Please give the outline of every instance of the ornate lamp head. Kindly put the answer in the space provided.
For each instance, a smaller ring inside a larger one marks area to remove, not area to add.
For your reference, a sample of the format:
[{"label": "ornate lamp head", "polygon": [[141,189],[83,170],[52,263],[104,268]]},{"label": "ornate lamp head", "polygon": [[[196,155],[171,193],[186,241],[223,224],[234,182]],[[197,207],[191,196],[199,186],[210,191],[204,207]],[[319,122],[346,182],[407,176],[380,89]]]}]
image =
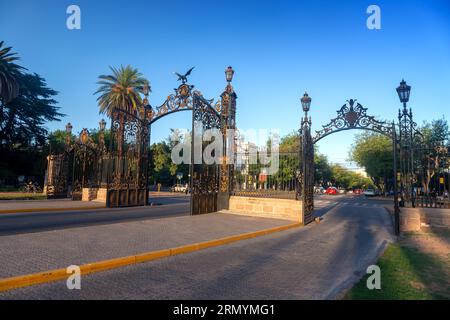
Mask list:
[{"label": "ornate lamp head", "polygon": [[402,80],[399,86],[396,90],[398,94],[399,98],[402,103],[407,103],[409,100],[411,88],[411,86],[407,85],[405,81],[403,80]]},{"label": "ornate lamp head", "polygon": [[226,80],[229,84],[231,82],[233,78],[234,72],[233,68],[230,66],[228,66],[225,70]]},{"label": "ornate lamp head", "polygon": [[70,122],[68,123],[67,124],[65,128],[66,130],[66,133],[70,135],[72,132],[73,127]]},{"label": "ornate lamp head", "polygon": [[147,97],[151,91],[151,88],[148,81],[145,81],[145,83],[143,87],[142,88],[142,93]]},{"label": "ornate lamp head", "polygon": [[100,131],[104,131],[106,127],[106,122],[103,118],[99,123],[99,125]]},{"label": "ornate lamp head", "polygon": [[304,112],[308,112],[310,110],[311,100],[312,102],[311,96],[310,98],[306,92],[305,93],[301,99],[301,101],[302,107]]}]

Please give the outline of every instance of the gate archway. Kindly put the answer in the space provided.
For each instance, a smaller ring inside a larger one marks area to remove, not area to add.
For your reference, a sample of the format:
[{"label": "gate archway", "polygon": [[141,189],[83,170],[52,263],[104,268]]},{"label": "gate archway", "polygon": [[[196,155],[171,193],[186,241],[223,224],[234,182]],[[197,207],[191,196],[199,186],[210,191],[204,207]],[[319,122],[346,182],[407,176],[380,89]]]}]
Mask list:
[{"label": "gate archway", "polygon": [[[143,103],[135,111],[116,109],[111,113],[111,133],[109,146],[105,146],[105,121],[100,121],[99,142],[94,144],[85,128],[75,143],[71,141],[71,123],[66,126],[67,139],[65,144],[66,150],[62,155],[50,155],[48,159],[47,190],[49,197],[66,197],[72,192],[74,201],[84,199],[84,194],[101,194],[101,198],[93,197],[98,200],[104,200],[109,207],[139,206],[148,204],[149,196],[149,164],[151,157],[150,149],[152,124],[170,114],[182,111],[192,111],[190,179],[191,199],[191,215],[214,212],[228,207],[228,203],[232,186],[232,174],[235,164],[224,161],[220,164],[194,163],[195,138],[196,130],[200,130],[199,134],[208,129],[218,129],[221,133],[223,149],[223,160],[230,156],[226,153],[235,149],[233,145],[236,141],[227,139],[227,130],[236,128],[236,101],[237,97],[231,84],[234,72],[230,66],[225,71],[227,84],[225,89],[218,100],[204,98],[201,92],[194,89],[194,85],[188,84],[187,78],[193,68],[183,75],[178,74],[181,84],[175,89],[175,93],[169,95],[161,106],[152,107],[148,99],[150,88],[147,84],[142,90],[145,96]],[[70,176],[69,162],[73,163],[73,172]]]},{"label": "gate archway", "polygon": [[385,136],[391,139],[393,147],[393,172],[394,206],[395,210],[394,217],[394,225],[395,233],[399,234],[399,212],[397,182],[397,157],[399,140],[397,138],[395,122],[381,121],[366,113],[368,109],[364,107],[354,99],[348,100],[337,112],[337,116],[331,120],[328,124],[322,126],[322,129],[316,131],[314,136],[311,135],[311,117],[307,118],[311,100],[306,93],[302,99],[302,104],[305,114],[302,120],[301,129],[301,134],[302,142],[300,151],[303,164],[302,168],[301,187],[302,193],[303,213],[305,224],[313,220],[314,202],[314,144],[331,134],[343,131],[357,129],[371,131]]},{"label": "gate archway", "polygon": [[[199,90],[194,90],[195,86],[188,83],[188,78],[193,68],[183,75],[177,74],[181,83],[167,98],[160,106],[153,107],[149,102],[148,95],[150,91],[149,87],[144,90],[145,97],[142,111],[143,117],[147,122],[146,138],[148,151],[146,156],[141,154],[141,158],[146,164],[146,169],[151,158],[150,150],[151,140],[151,126],[160,119],[171,114],[183,111],[192,111],[191,144],[190,175],[191,204],[190,211],[192,215],[214,212],[227,207],[230,193],[230,175],[233,165],[226,165],[229,170],[222,170],[222,165],[201,163],[195,163],[194,152],[197,148],[194,136],[198,134],[202,135],[204,130],[213,129],[221,130],[224,152],[234,149],[227,147],[226,130],[235,128],[236,96],[231,83],[234,72],[230,66],[225,71],[226,77],[228,83],[224,91],[217,100],[205,98]],[[148,182],[145,191],[148,196]],[[148,170],[146,176],[146,181],[148,181]]]}]

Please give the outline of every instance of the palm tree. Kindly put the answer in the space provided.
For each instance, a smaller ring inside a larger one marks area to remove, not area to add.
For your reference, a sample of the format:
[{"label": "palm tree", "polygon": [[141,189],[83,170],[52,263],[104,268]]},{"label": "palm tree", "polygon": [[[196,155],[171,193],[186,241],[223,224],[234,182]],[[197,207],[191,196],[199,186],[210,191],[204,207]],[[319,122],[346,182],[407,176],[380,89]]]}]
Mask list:
[{"label": "palm tree", "polygon": [[12,47],[3,47],[4,41],[0,41],[0,97],[4,103],[8,103],[19,95],[19,80],[18,80],[21,75],[21,71],[26,69],[18,65],[13,62],[19,59],[15,53],[10,52]]},{"label": "palm tree", "polygon": [[137,69],[133,68],[129,64],[125,67],[122,66],[119,68],[110,67],[113,75],[100,75],[97,84],[101,85],[95,93],[96,94],[101,94],[97,99],[101,113],[105,113],[111,117],[114,109],[121,109],[134,114],[142,105],[142,99],[140,95],[143,91],[144,86],[148,82]]}]

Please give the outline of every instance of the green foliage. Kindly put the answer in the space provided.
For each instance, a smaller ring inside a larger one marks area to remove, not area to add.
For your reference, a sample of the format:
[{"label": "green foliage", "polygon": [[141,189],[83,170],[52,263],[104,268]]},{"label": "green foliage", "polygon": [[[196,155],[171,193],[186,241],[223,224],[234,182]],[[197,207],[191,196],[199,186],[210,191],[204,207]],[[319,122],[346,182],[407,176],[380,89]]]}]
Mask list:
[{"label": "green foliage", "polygon": [[279,148],[280,153],[287,152],[298,152],[300,149],[300,136],[297,132],[293,132],[281,138]]},{"label": "green foliage", "polygon": [[346,295],[344,299],[367,300],[396,300],[417,299],[421,300],[426,299],[450,299],[450,291],[448,287],[448,279],[446,279],[446,269],[448,268],[442,260],[432,255],[423,253],[411,248],[401,245],[393,244],[389,246],[384,254],[377,263],[381,270],[381,290],[368,290],[366,284],[368,275],[363,277]]},{"label": "green foliage", "polygon": [[447,120],[444,118],[440,118],[442,119],[434,120],[431,122],[424,122],[419,130],[423,134],[424,140],[424,145],[430,148],[435,148],[441,146],[449,146],[450,142],[450,132]]},{"label": "green foliage", "polygon": [[26,69],[16,64],[15,61],[19,60],[15,53],[11,52],[12,47],[3,47],[4,41],[0,41],[0,97],[1,103],[8,103],[19,95],[20,80],[21,72]]},{"label": "green foliage", "polygon": [[[164,141],[157,143],[151,144],[151,152],[150,175],[150,183],[154,184],[159,183],[165,186],[169,186],[173,185],[176,181],[176,176],[179,172],[183,174],[182,181],[187,181],[189,173],[189,164],[182,164],[178,165],[172,162],[171,155],[172,149],[175,144],[168,138],[168,142]],[[175,131],[171,129],[173,134]]]},{"label": "green foliage", "polygon": [[59,113],[54,96],[58,93],[47,86],[45,79],[37,74],[29,74],[24,72],[26,69],[14,63],[19,59],[11,51],[11,47],[3,48],[3,42],[0,42],[0,185],[16,185],[18,175],[24,175],[28,179],[32,179],[42,184],[45,170],[45,159],[47,155],[45,145],[48,132],[44,125],[49,121],[57,121],[64,115]]},{"label": "green foliage", "polygon": [[44,79],[36,74],[25,74],[20,76],[20,91],[18,96],[8,103],[1,103],[0,136],[0,146],[4,148],[10,148],[20,146],[29,146],[34,144],[43,145],[45,142],[47,131],[43,124],[49,121],[58,121],[63,114],[59,113],[56,105],[56,101],[52,98],[58,93],[47,87]]},{"label": "green foliage", "polygon": [[373,133],[365,132],[356,136],[355,141],[350,152],[351,160],[356,162],[359,166],[364,167],[368,175],[370,176],[377,187],[383,190],[390,187],[391,181],[393,174],[393,149],[392,142],[389,138],[379,134]]},{"label": "green foliage", "polygon": [[114,109],[122,109],[134,114],[142,104],[142,99],[140,95],[143,91],[144,85],[148,82],[137,69],[133,68],[129,65],[125,67],[122,66],[118,68],[110,67],[113,75],[100,75],[97,84],[101,85],[95,93],[100,95],[97,99],[100,109],[100,113],[105,113],[110,116],[111,116]]},{"label": "green foliage", "polygon": [[314,155],[315,171],[315,182],[323,186],[327,185],[328,182],[332,181],[333,176],[333,172],[330,164],[327,157],[324,155],[316,151]]},{"label": "green foliage", "polygon": [[443,118],[430,122],[424,122],[420,129],[419,129],[423,136],[423,143],[418,150],[420,150],[417,163],[415,164],[424,169],[419,171],[419,178],[426,194],[430,191],[430,184],[433,179],[437,179],[436,175],[440,168],[450,166],[449,152],[450,148],[450,132],[447,120]]},{"label": "green foliage", "polygon": [[372,181],[355,172],[353,172],[337,164],[333,164],[331,167],[331,175],[330,180],[335,187],[346,189],[348,190],[353,189],[363,189],[374,186],[373,185]]}]

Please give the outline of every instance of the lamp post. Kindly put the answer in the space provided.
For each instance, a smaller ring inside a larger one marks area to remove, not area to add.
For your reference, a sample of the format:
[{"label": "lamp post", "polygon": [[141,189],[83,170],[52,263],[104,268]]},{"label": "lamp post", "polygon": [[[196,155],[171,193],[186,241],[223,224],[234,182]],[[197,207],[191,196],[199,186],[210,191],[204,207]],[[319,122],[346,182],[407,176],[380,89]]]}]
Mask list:
[{"label": "lamp post", "polygon": [[[150,174],[149,170],[151,159],[151,123],[153,115],[153,111],[152,107],[149,102],[148,97],[151,90],[150,83],[146,80],[142,89],[142,93],[144,94],[143,105],[143,110],[145,122],[146,120],[148,124],[147,149],[147,161],[145,170],[146,174],[146,179],[145,186],[146,190],[147,198],[148,200],[149,191],[149,181],[150,179],[149,174]],[[150,202],[147,200],[146,205]],[[145,148],[145,145],[141,146]]]},{"label": "lamp post", "polygon": [[411,87],[403,79],[396,89],[400,101],[403,105],[403,109],[399,111],[399,117],[398,115],[399,125],[400,159],[400,168],[402,175],[401,183],[402,201],[404,195],[408,203],[409,201],[414,208],[415,206],[415,197],[413,185],[414,183],[414,147],[413,145],[414,125],[412,110],[406,108],[410,98]]},{"label": "lamp post", "polygon": [[99,142],[101,150],[103,150],[105,144],[104,135],[105,130],[106,126],[106,121],[104,119],[100,119],[102,120],[99,123]]},{"label": "lamp post", "polygon": [[304,116],[302,119],[302,129],[304,125],[310,125],[311,123],[311,117],[308,121],[308,113],[310,109],[312,99],[311,98],[308,94],[306,91],[301,99],[300,98],[301,102],[302,108],[304,112]]},{"label": "lamp post", "polygon": [[232,67],[230,66],[228,66],[225,70],[226,80],[228,83],[229,84],[231,83],[234,75],[234,71]]},{"label": "lamp post", "polygon": [[222,154],[221,163],[219,167],[219,190],[217,198],[217,209],[220,210],[229,208],[229,201],[231,192],[234,190],[234,175],[236,155],[235,157],[236,149],[235,131],[236,100],[237,97],[231,84],[235,72],[231,66],[228,66],[224,72],[227,84],[224,91],[221,95],[221,111],[220,115],[222,138],[223,143],[222,148]]},{"label": "lamp post", "polygon": [[71,142],[71,136],[73,127],[70,122],[68,123],[67,123],[65,128],[66,130],[66,145],[67,147],[70,146]]}]

